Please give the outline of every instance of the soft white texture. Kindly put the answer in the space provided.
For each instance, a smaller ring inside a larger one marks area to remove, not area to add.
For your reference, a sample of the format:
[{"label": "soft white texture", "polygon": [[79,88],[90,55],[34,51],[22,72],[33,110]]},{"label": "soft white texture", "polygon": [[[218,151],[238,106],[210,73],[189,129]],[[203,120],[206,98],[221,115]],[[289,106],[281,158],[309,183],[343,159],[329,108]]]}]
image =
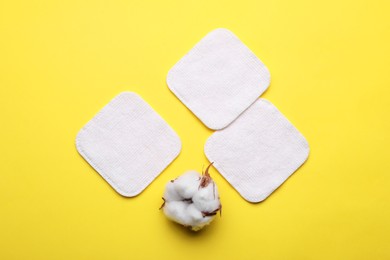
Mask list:
[{"label": "soft white texture", "polygon": [[182,199],[182,195],[181,197],[177,192],[175,188],[175,186],[173,182],[169,182],[166,186],[166,188],[163,196],[165,200],[170,201],[178,201]]},{"label": "soft white texture", "polygon": [[187,199],[192,198],[197,191],[198,193],[200,179],[201,177],[199,173],[195,171],[189,171],[175,180],[174,181],[174,187],[176,191],[182,198]]},{"label": "soft white texture", "polygon": [[77,150],[86,161],[119,193],[124,196],[129,197],[136,196],[141,192],[176,158],[181,149],[181,143],[179,138],[169,125],[140,97],[136,93],[124,92],[117,96],[108,104],[91,120],[81,129],[77,136],[76,141]]},{"label": "soft white texture", "polygon": [[205,145],[205,153],[208,159],[214,162],[214,166],[225,178],[241,195],[245,199],[251,202],[259,202],[265,199],[276,189],[294,172],[304,163],[308,156],[309,152],[309,145],[301,133],[279,112],[277,108],[268,101],[264,99],[259,99],[235,121],[225,129],[216,132],[210,136]]},{"label": "soft white texture", "polygon": [[202,189],[200,189],[197,193],[196,192],[192,198],[193,203],[200,211],[207,212],[211,212],[219,207],[220,204],[218,199],[215,195],[219,193],[218,192],[217,188],[214,182],[206,187]]},{"label": "soft white texture", "polygon": [[167,183],[164,194],[164,203],[162,207],[165,215],[170,219],[178,223],[188,227],[195,231],[199,230],[210,223],[214,218],[217,211],[221,209],[221,206],[217,188],[213,180],[205,187],[200,187],[202,175],[195,171],[189,171],[174,180]]},{"label": "soft white texture", "polygon": [[208,127],[215,130],[222,129],[228,125],[234,120],[258,98],[267,88],[270,82],[270,73],[266,67],[249,48],[244,45],[232,32],[226,29],[216,29],[208,34],[187,53],[180,61],[175,64],[169,72],[167,78],[167,84],[171,91]]}]

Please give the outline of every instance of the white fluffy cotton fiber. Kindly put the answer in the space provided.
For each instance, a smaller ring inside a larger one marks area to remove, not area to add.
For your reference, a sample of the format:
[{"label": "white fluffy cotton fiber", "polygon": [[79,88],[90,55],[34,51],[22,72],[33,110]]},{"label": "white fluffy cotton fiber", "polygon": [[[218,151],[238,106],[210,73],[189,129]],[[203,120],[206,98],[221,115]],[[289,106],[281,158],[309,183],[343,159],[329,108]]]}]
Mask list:
[{"label": "white fluffy cotton fiber", "polygon": [[167,183],[163,197],[164,203],[161,208],[162,208],[165,215],[171,220],[190,228],[195,231],[199,230],[210,223],[214,218],[217,212],[221,210],[221,205],[217,187],[208,172],[210,165],[202,175],[195,171],[189,171],[174,180]]}]

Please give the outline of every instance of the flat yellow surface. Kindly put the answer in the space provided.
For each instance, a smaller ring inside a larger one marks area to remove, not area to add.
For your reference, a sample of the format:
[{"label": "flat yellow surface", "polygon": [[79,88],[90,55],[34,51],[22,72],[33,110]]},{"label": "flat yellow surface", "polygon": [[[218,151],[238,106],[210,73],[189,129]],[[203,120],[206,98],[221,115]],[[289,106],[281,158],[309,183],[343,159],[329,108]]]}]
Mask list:
[{"label": "flat yellow surface", "polygon": [[[390,259],[390,115],[390,2],[386,0],[272,1],[113,1],[0,1],[0,259],[299,259]],[[268,66],[272,77],[270,88],[263,96],[275,104],[309,141],[311,152],[307,163],[262,204],[249,204],[213,168],[210,172],[219,186],[224,214],[203,232],[192,233],[168,221],[158,209],[165,183],[190,168],[199,170],[208,163],[203,151],[205,141],[211,133],[168,89],[165,80],[168,70],[208,32],[219,27],[229,28]],[[74,142],[77,131],[115,96],[122,91],[136,91],[176,130],[183,143],[182,153],[139,197],[129,199],[119,196],[77,153]]]}]

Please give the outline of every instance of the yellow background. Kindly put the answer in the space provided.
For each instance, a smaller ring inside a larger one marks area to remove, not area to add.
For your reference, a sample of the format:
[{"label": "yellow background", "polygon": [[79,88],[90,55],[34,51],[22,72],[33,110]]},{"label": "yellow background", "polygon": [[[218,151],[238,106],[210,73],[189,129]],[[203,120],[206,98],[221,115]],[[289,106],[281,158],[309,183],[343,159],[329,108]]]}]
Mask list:
[{"label": "yellow background", "polygon": [[[255,1],[154,1],[12,1],[0,0],[0,259],[390,259],[390,159],[389,155],[390,37],[389,1],[334,0],[324,1],[283,0]],[[168,221],[158,209],[165,183],[188,169],[200,170],[207,162],[202,147],[211,133],[167,88],[165,81],[168,70],[208,32],[219,27],[229,28],[266,64],[271,73],[272,82],[269,89],[263,96],[275,104],[309,141],[311,152],[307,163],[264,202],[259,204],[248,204],[213,168],[211,172],[219,187],[223,206],[223,215],[203,232],[192,233]],[[124,90],[137,92],[176,130],[183,143],[182,154],[139,197],[129,199],[120,196],[80,157],[75,148],[74,139],[79,129],[116,95]]]}]

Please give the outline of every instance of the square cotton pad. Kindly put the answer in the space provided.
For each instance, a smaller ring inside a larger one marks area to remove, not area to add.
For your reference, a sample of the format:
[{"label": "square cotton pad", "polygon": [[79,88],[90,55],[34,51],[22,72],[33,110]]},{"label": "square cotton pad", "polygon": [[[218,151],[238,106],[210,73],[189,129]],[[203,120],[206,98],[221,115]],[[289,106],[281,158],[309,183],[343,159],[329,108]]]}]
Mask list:
[{"label": "square cotton pad", "polygon": [[299,132],[270,102],[264,99],[259,99],[235,121],[225,129],[216,132],[210,136],[205,145],[205,153],[208,159],[213,162],[215,167],[224,177],[241,195],[245,199],[250,202],[259,202],[265,199],[276,189],[294,172],[304,163],[308,156],[309,152],[309,147],[307,142],[303,136]]},{"label": "square cotton pad", "polygon": [[167,84],[171,91],[208,127],[215,130],[222,129],[228,125],[233,121],[259,97],[267,88],[270,82],[270,73],[264,64],[256,57],[254,53],[243,44],[233,33],[226,29],[216,29],[208,34],[187,53],[169,72],[167,78]]},{"label": "square cotton pad", "polygon": [[181,142],[178,136],[166,122],[140,97],[136,93],[124,92],[117,96],[108,104],[91,120],[81,129],[76,138],[76,146],[78,151],[85,160],[119,193],[124,196],[129,197],[135,196],[142,192],[178,155],[181,149]]}]

